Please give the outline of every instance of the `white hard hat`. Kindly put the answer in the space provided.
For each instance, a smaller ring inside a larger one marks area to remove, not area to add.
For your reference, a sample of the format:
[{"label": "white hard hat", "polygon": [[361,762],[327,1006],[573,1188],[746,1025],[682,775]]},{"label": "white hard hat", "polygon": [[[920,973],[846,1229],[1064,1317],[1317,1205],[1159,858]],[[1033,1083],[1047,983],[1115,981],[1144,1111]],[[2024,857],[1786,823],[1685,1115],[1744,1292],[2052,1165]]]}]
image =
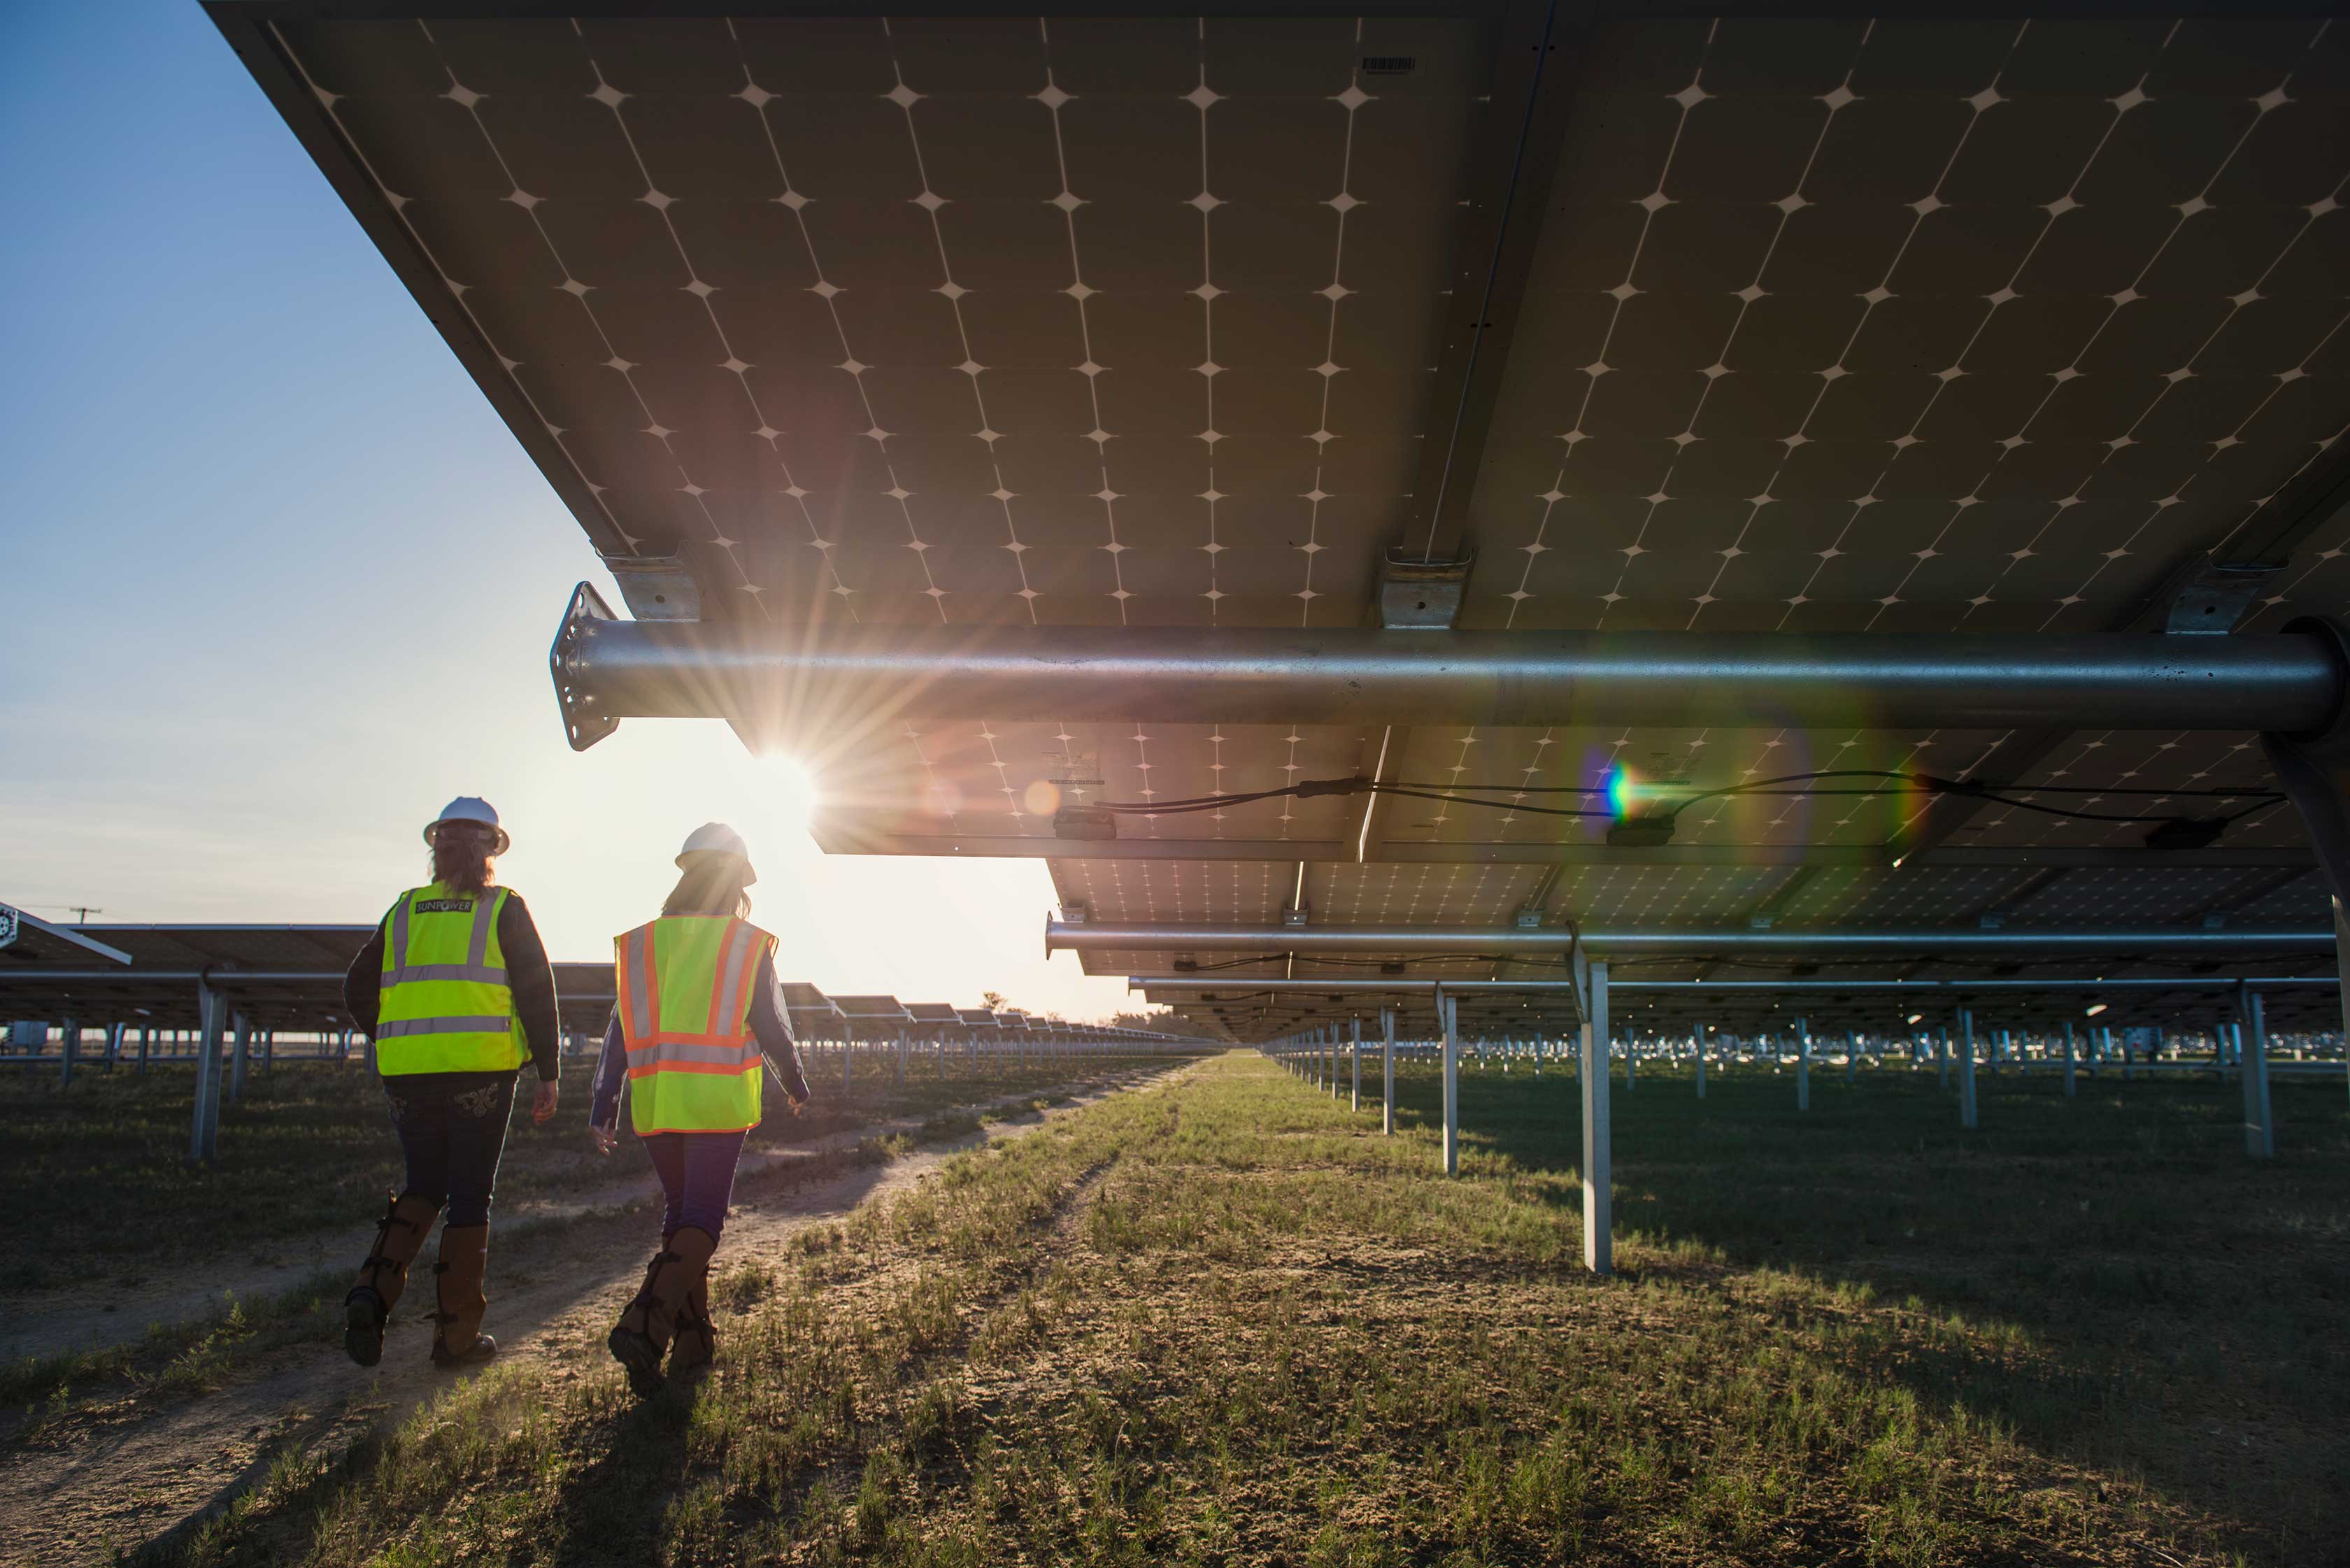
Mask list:
[{"label": "white hard hat", "polygon": [[449,803],[433,823],[426,825],[422,836],[429,846],[433,843],[436,830],[442,823],[464,822],[488,826],[495,836],[492,855],[503,855],[510,846],[510,836],[500,827],[498,815],[491,805],[480,797],[460,796]]},{"label": "white hard hat", "polygon": [[688,836],[674,863],[681,869],[688,868],[704,856],[720,856],[740,860],[746,874],[743,880],[745,887],[756,882],[755,874],[752,872],[746,844],[739,833],[725,823],[711,822],[702,826]]}]

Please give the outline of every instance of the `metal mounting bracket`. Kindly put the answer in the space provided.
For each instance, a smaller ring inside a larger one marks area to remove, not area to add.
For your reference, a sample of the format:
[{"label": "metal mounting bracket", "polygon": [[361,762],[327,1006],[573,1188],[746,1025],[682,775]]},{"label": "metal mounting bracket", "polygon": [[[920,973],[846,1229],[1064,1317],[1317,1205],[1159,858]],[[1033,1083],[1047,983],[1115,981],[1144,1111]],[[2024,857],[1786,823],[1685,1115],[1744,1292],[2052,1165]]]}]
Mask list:
[{"label": "metal mounting bracket", "polygon": [[2182,563],[2158,590],[2154,601],[2161,618],[2158,630],[2166,635],[2223,635],[2232,632],[2248,615],[2263,588],[2282,568],[2282,565],[2215,563],[2207,554],[2198,554]]},{"label": "metal mounting bracket", "polygon": [[1455,626],[1475,557],[1473,550],[1451,559],[1424,560],[1411,555],[1404,546],[1391,545],[1383,557],[1379,588],[1380,626],[1385,629],[1450,630]]},{"label": "metal mounting bracket", "polygon": [[603,563],[612,575],[632,616],[639,620],[698,620],[703,618],[702,585],[687,560],[681,556],[604,556]]},{"label": "metal mounting bracket", "polygon": [[594,623],[615,621],[616,616],[593,586],[584,580],[577,585],[562,618],[549,653],[550,670],[569,744],[574,751],[584,751],[616,731],[619,720],[603,713],[595,696],[578,690],[570,677],[569,661],[586,628]]}]

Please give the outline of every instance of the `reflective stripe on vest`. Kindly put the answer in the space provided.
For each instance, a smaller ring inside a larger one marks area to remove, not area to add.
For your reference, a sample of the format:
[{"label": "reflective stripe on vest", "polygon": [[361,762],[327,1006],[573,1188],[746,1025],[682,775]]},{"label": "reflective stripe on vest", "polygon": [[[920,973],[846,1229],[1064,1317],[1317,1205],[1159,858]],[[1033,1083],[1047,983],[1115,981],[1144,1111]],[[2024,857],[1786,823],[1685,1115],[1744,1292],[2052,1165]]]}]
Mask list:
[{"label": "reflective stripe on vest", "polygon": [[763,1078],[760,1049],[747,1022],[761,959],[775,950],[775,938],[743,921],[718,917],[681,916],[662,918],[615,938],[616,991],[627,1062],[632,1126],[638,1133],[734,1131],[758,1125]]},{"label": "reflective stripe on vest", "polygon": [[459,894],[435,883],[403,894],[390,917],[380,981],[377,1038],[379,1070],[387,1075],[432,1072],[506,1070],[519,1065],[527,1054],[495,928],[507,893],[495,888],[482,895]]}]

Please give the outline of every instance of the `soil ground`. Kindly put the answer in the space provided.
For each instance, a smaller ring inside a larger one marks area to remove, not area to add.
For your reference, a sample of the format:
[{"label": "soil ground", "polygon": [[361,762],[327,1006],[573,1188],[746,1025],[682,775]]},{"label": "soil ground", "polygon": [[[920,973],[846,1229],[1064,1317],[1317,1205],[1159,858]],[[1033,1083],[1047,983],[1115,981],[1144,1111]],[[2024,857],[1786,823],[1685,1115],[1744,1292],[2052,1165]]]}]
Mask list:
[{"label": "soil ground", "polygon": [[[47,1395],[0,1417],[0,1563],[106,1563],[166,1543],[249,1488],[265,1467],[291,1452],[330,1457],[457,1381],[430,1366],[421,1272],[388,1334],[384,1361],[370,1372],[340,1355],[338,1303],[350,1264],[372,1240],[373,1226],[265,1240],[258,1261],[240,1251],[203,1256],[135,1287],[103,1282],[5,1297],[6,1336],[21,1356],[10,1374],[11,1390],[39,1389]],[[1026,1131],[1117,1088],[1169,1070],[1121,1062],[1102,1076],[1055,1082],[1040,1067],[1022,1090],[974,1080],[908,1095],[868,1094],[866,1110],[911,1103],[931,1115],[861,1120],[855,1106],[764,1129],[766,1147],[745,1151],[724,1242],[727,1265],[756,1268],[798,1230],[844,1218],[863,1201],[921,1182],[955,1152]],[[659,1187],[628,1142],[597,1168],[605,1182],[502,1204],[493,1244],[491,1329],[501,1340],[500,1366],[527,1367],[546,1360],[552,1345],[597,1345],[632,1292],[655,1238]]]},{"label": "soil ground", "polygon": [[1400,1073],[1397,1134],[1258,1055],[1235,1052],[1063,1108],[1020,1137],[844,1168],[791,1198],[750,1180],[721,1259],[722,1366],[700,1385],[635,1401],[599,1342],[641,1265],[642,1238],[598,1218],[547,1221],[496,1253],[497,1326],[524,1329],[515,1353],[481,1376],[444,1382],[422,1372],[421,1332],[396,1334],[380,1377],[354,1376],[296,1312],[255,1319],[215,1366],[198,1345],[130,1396],[37,1402],[0,1442],[0,1553],[69,1563],[156,1541],[149,1557],[182,1563],[1465,1563],[2342,1564],[2350,1533],[2350,1363],[2338,1325],[2350,1279],[2350,1109],[2339,1083],[2279,1085],[2279,1158],[2243,1158],[2234,1085],[2095,1081],[2066,1101],[2050,1079],[1987,1078],[1980,1131],[1965,1134],[1930,1072],[1814,1076],[1809,1114],[1769,1069],[1718,1070],[1702,1103],[1685,1076],[1660,1071],[1615,1093],[1617,1275],[1582,1271],[1575,1085],[1570,1075],[1464,1071],[1461,1177],[1440,1173],[1434,1075]]}]

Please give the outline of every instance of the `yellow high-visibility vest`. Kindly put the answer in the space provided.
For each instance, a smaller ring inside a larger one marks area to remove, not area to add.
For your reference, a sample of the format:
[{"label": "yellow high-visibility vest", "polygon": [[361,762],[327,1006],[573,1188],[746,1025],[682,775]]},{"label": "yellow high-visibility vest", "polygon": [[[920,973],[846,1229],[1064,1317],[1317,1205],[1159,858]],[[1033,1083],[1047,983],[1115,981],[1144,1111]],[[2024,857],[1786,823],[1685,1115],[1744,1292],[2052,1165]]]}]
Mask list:
[{"label": "yellow high-visibility vest", "polygon": [[640,1137],[663,1132],[719,1132],[748,1129],[761,1121],[763,1074],[760,1049],[748,1023],[761,957],[774,953],[777,938],[743,920],[715,916],[665,916],[615,938],[616,992],[626,1054],[632,1127]]},{"label": "yellow high-visibility vest", "polygon": [[457,893],[436,882],[404,893],[388,919],[376,1032],[378,1070],[384,1075],[442,1072],[509,1070],[519,1066],[528,1054],[495,926],[508,890],[498,887],[483,894]]}]

